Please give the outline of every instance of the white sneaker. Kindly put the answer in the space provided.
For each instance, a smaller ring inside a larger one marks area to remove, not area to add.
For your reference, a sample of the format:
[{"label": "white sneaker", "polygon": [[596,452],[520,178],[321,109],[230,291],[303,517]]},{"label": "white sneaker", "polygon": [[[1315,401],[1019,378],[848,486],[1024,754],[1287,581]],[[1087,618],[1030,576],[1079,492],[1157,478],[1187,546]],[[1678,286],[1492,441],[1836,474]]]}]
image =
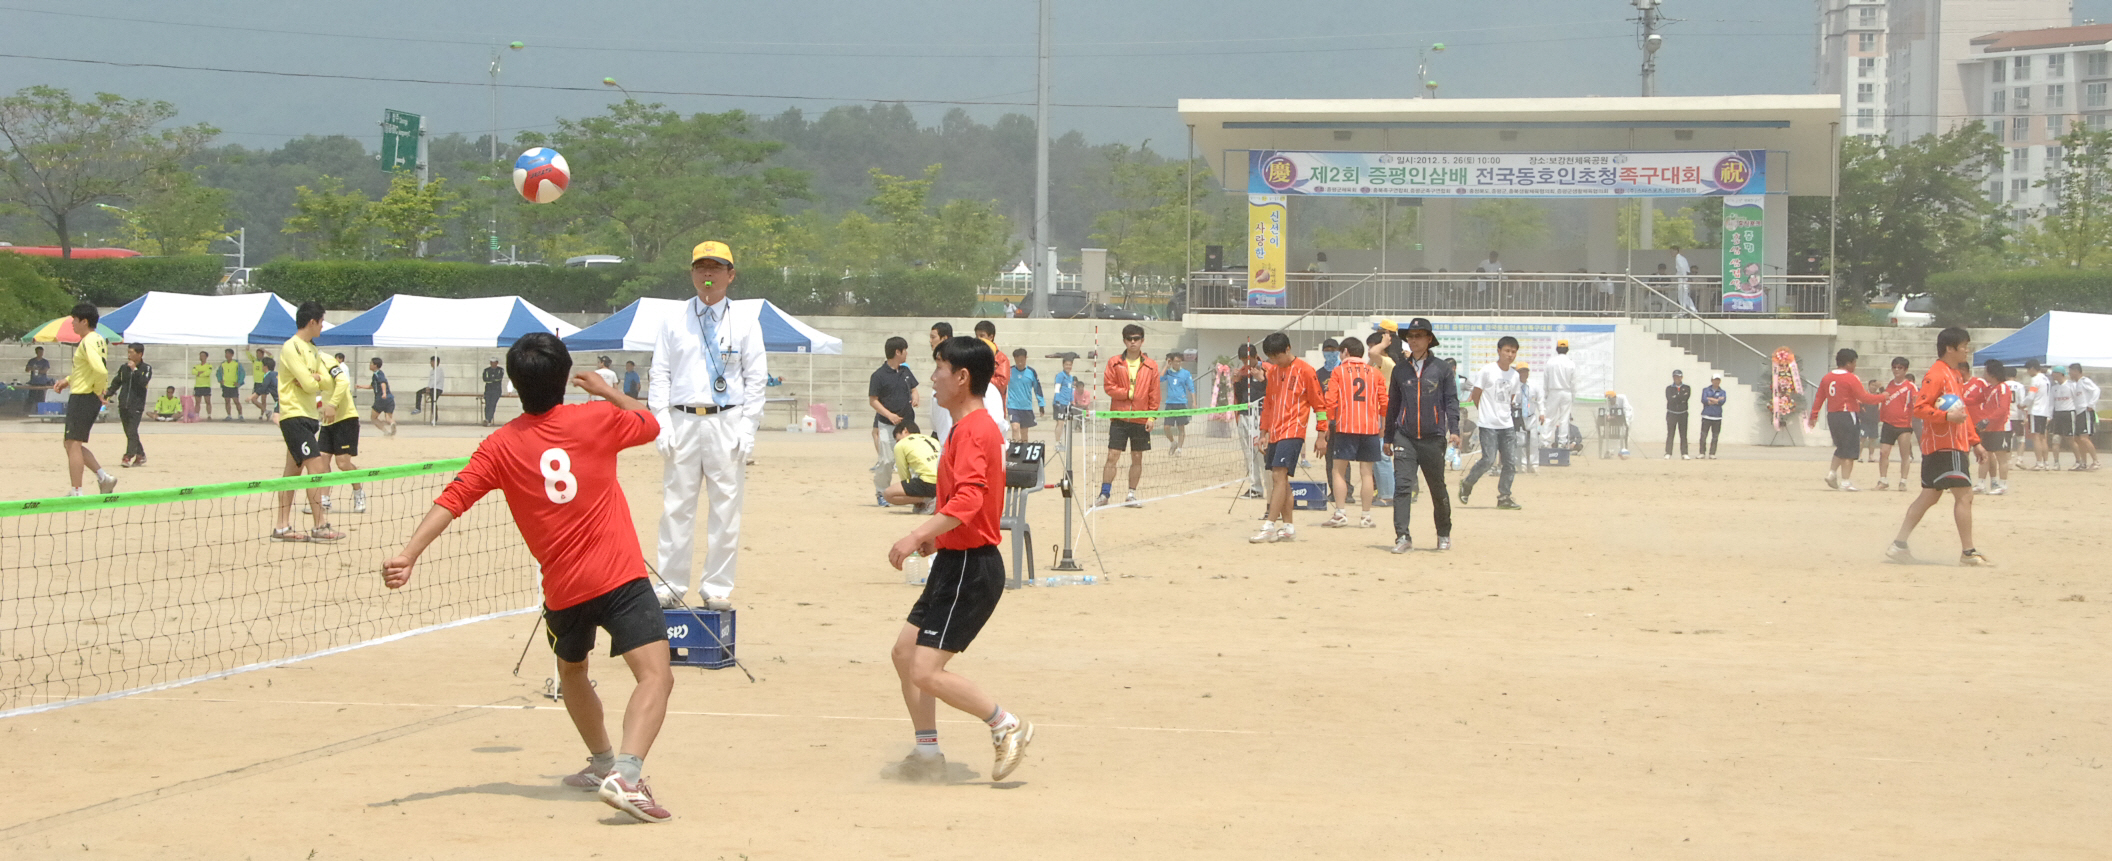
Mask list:
[{"label": "white sneaker", "polygon": [[687,593],[684,587],[667,584],[654,584],[654,591],[662,608],[674,608],[683,606],[682,598]]},{"label": "white sneaker", "polygon": [[1882,479],[1875,485],[1874,489],[1878,491],[1889,490],[1889,483],[1886,479]]},{"label": "white sneaker", "polygon": [[1296,531],[1292,524],[1283,523],[1277,531],[1275,541],[1281,542],[1293,540],[1296,535]]},{"label": "white sneaker", "polygon": [[1390,551],[1395,554],[1404,554],[1412,550],[1412,541],[1410,537],[1402,536],[1397,539]]},{"label": "white sneaker", "polygon": [[363,514],[367,512],[367,499],[364,491],[356,491],[354,498],[354,506],[353,513],[359,514]]},{"label": "white sneaker", "polygon": [[1273,521],[1265,521],[1258,532],[1249,538],[1249,543],[1272,543],[1277,540],[1276,534],[1277,524]]},{"label": "white sneaker", "polygon": [[1094,508],[1105,507],[1109,505],[1110,499],[1108,494],[1103,493],[1097,496],[1094,503]]},{"label": "white sneaker", "polygon": [[1836,473],[1829,472],[1824,480],[1827,486],[1832,489],[1840,490],[1840,483]]},{"label": "white sneaker", "polygon": [[1137,497],[1134,491],[1129,491],[1126,496],[1125,503],[1125,507],[1132,508],[1141,508],[1143,504]]},{"label": "white sneaker", "polygon": [[1329,520],[1323,523],[1323,527],[1332,528],[1340,528],[1349,526],[1349,521],[1345,513],[1341,510],[1337,508]]},{"label": "white sneaker", "polygon": [[1855,486],[1851,483],[1846,482],[1842,482],[1839,487],[1840,490],[1846,492],[1859,492],[1860,489]]},{"label": "white sneaker", "polygon": [[1887,546],[1885,555],[1888,560],[1899,563],[1912,563],[1916,561],[1908,547],[1897,542],[1893,542]]},{"label": "white sneaker", "polygon": [[1375,528],[1377,524],[1371,516],[1366,515],[1361,518],[1359,526],[1366,529]]}]

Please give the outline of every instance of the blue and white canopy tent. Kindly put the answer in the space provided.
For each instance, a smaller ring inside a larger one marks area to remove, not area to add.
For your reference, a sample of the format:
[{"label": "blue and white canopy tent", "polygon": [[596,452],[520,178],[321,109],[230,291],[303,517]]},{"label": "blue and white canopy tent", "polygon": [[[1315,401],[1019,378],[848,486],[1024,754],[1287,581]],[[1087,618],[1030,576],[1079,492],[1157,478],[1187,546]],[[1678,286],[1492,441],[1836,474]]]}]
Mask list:
[{"label": "blue and white canopy tent", "polygon": [[516,296],[467,299],[441,299],[398,294],[360,315],[333,328],[314,340],[317,346],[436,347],[509,347],[522,336],[537,331],[554,333],[562,338],[580,330]]},{"label": "blue and white canopy tent", "polygon": [[[606,319],[566,337],[564,342],[575,351],[605,350],[652,351],[657,333],[666,321],[682,314],[687,300],[640,298]],[[734,299],[733,310],[737,313],[754,314],[762,328],[767,353],[841,354],[843,341],[813,328],[764,299]]]},{"label": "blue and white canopy tent", "polygon": [[279,345],[294,335],[296,307],[270,292],[220,296],[151,291],[101,317],[101,323],[120,335],[124,343],[200,345]]},{"label": "blue and white canopy tent", "polygon": [[2056,311],[2049,312],[2007,337],[1975,352],[1973,363],[1979,365],[1990,359],[1998,359],[2011,367],[2020,366],[2027,360],[2037,359],[2049,365],[2064,366],[2075,362],[2094,369],[2112,367],[2112,315]]}]

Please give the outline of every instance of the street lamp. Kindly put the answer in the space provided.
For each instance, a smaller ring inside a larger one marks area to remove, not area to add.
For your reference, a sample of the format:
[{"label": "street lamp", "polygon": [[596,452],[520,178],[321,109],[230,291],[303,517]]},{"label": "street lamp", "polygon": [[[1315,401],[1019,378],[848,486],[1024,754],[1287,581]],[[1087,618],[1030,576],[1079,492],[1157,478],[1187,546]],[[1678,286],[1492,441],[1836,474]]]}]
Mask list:
[{"label": "street lamp", "polygon": [[[496,172],[499,168],[498,141],[499,121],[499,79],[502,69],[500,52],[495,46],[492,50],[488,71],[490,78],[490,159]],[[497,219],[502,190],[495,186],[489,222],[489,251],[488,262],[496,264],[499,245],[497,234]],[[519,51],[526,47],[522,41],[513,41],[507,46],[510,50]]]},{"label": "street lamp", "polygon": [[623,93],[626,101],[635,101],[634,97],[612,77],[604,77],[601,82],[604,86],[616,88]]},{"label": "street lamp", "polygon": [[1435,99],[1439,83],[1429,77],[1429,58],[1431,54],[1444,52],[1446,46],[1441,42],[1433,44],[1427,48],[1419,50],[1417,76],[1427,91],[1426,98]]}]

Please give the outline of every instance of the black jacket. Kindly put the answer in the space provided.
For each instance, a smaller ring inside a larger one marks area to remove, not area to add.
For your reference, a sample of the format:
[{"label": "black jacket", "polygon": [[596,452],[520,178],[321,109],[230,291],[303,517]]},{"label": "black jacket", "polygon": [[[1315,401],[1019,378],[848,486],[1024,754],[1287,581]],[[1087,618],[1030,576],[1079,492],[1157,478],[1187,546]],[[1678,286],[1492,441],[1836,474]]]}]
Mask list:
[{"label": "black jacket", "polygon": [[1692,391],[1689,385],[1681,383],[1668,385],[1666,389],[1667,409],[1669,413],[1679,414],[1688,413]]},{"label": "black jacket", "polygon": [[1456,379],[1453,363],[1433,355],[1424,364],[1422,373],[1417,375],[1413,358],[1405,356],[1396,359],[1390,381],[1385,440],[1390,441],[1399,436],[1410,438],[1439,437],[1459,433],[1460,413]]},{"label": "black jacket", "polygon": [[150,364],[142,362],[136,372],[129,363],[121,364],[111,378],[106,396],[114,399],[121,411],[144,412],[149,403],[147,393],[151,383],[152,369]]}]

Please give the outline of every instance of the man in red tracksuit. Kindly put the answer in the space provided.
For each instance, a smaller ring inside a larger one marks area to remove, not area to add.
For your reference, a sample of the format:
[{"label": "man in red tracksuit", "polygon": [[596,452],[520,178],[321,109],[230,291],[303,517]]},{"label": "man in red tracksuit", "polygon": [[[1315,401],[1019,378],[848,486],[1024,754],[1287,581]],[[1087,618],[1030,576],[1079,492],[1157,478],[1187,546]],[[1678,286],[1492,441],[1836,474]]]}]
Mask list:
[{"label": "man in red tracksuit", "polygon": [[[1160,407],[1160,368],[1143,349],[1145,334],[1141,325],[1129,324],[1123,329],[1124,351],[1108,359],[1103,374],[1103,387],[1110,399],[1110,411],[1157,411]],[[1128,493],[1124,504],[1128,507],[1142,507],[1136,493],[1141,477],[1143,456],[1151,447],[1149,417],[1121,418],[1110,418],[1107,435],[1109,449],[1103,470],[1103,483],[1095,504],[1095,508],[1109,506],[1112,485],[1123,450],[1129,449]]]},{"label": "man in red tracksuit", "polygon": [[1821,378],[1807,425],[1815,424],[1822,408],[1826,413],[1829,431],[1834,447],[1830,468],[1825,481],[1830,488],[1851,492],[1858,490],[1849,480],[1860,453],[1860,444],[1857,412],[1863,404],[1876,403],[1882,400],[1882,395],[1868,392],[1856,375],[1857,351],[1843,347],[1836,353],[1836,368]]},{"label": "man in red tracksuit", "polygon": [[1910,362],[1904,357],[1895,357],[1891,363],[1892,379],[1883,392],[1879,410],[1880,431],[1878,460],[1880,477],[1875,489],[1882,491],[1888,488],[1888,476],[1892,450],[1896,445],[1899,450],[1900,472],[1900,491],[1906,491],[1908,484],[1906,470],[1915,446],[1913,423],[1909,408],[1917,387],[1909,374]]},{"label": "man in red tracksuit", "polygon": [[1992,563],[1973,546],[1972,524],[1973,487],[1967,453],[1979,443],[1965,399],[1964,377],[1959,369],[1968,365],[1971,355],[1970,333],[1954,326],[1940,332],[1937,344],[1938,358],[1925,375],[1913,403],[1913,415],[1923,421],[1925,454],[1922,465],[1922,491],[1910,504],[1897,535],[1885,554],[1893,561],[1913,562],[1907,540],[1924,515],[1947,492],[1954,498],[1954,518],[1961,545],[1960,565],[1981,567]]}]

